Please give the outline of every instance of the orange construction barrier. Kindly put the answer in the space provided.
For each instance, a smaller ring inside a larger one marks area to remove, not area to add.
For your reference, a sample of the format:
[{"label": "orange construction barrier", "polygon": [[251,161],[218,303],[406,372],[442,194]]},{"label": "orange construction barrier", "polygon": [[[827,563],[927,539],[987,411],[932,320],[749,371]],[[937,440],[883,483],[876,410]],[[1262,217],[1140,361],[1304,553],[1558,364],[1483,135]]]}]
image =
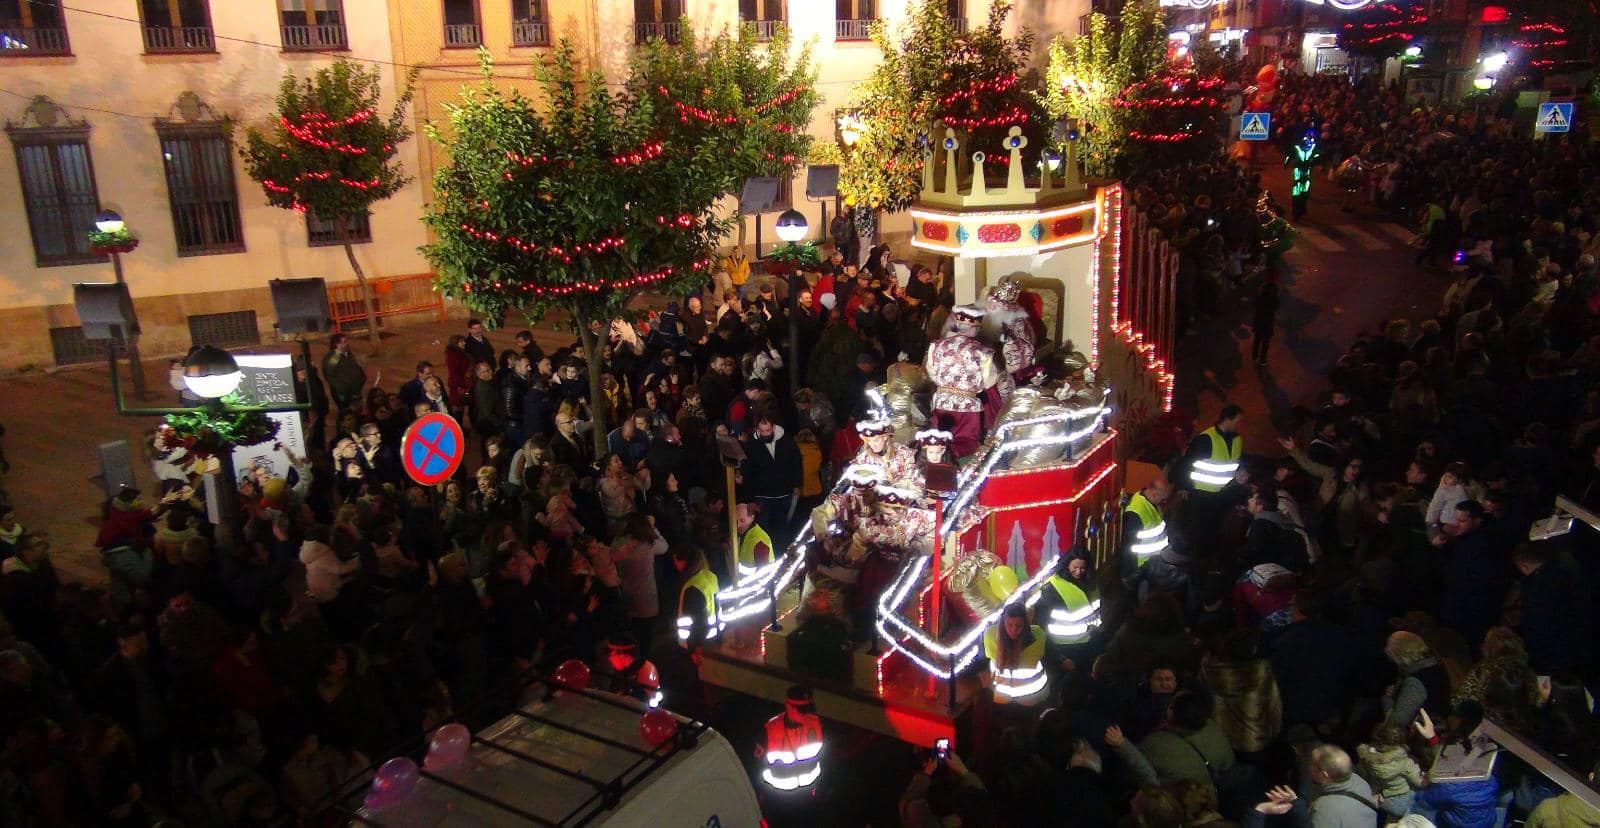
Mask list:
[{"label": "orange construction barrier", "polygon": [[[369,279],[373,294],[374,315],[379,318],[412,313],[433,313],[438,321],[445,321],[444,297],[432,287],[433,273],[422,273]],[[328,284],[329,314],[336,332],[349,327],[365,327],[368,322],[360,283],[355,281]]]}]

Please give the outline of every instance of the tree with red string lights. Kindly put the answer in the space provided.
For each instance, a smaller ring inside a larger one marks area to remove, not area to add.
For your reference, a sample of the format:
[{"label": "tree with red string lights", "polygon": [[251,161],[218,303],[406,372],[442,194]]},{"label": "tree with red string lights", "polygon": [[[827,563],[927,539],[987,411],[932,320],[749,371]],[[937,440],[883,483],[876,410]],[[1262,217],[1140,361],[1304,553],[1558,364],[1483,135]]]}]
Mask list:
[{"label": "tree with red string lights", "polygon": [[396,160],[399,145],[412,136],[405,114],[412,97],[411,75],[387,116],[380,115],[381,75],[344,59],[301,79],[291,73],[283,79],[277,98],[276,122],[266,131],[250,128],[244,158],[248,173],[261,186],[269,205],[313,215],[332,223],[361,288],[373,351],[380,349],[373,295],[352,246],[352,227],[358,218],[368,213],[374,204],[395,194],[410,181]]},{"label": "tree with red string lights", "polygon": [[1348,53],[1381,59],[1399,55],[1413,45],[1424,39],[1430,24],[1428,4],[1419,0],[1392,0],[1349,13],[1340,26],[1337,42],[1339,48]]},{"label": "tree with red string lights", "polygon": [[[591,389],[600,388],[600,341],[595,324],[630,315],[630,304],[640,293],[683,294],[704,285],[714,252],[733,222],[715,208],[744,178],[766,169],[788,174],[803,160],[805,142],[782,143],[805,128],[814,100],[808,63],[787,64],[787,45],[774,43],[759,65],[727,60],[731,43],[672,61],[672,73],[659,68],[670,56],[657,53],[636,58],[623,92],[614,94],[597,71],[585,73],[575,68],[573,44],[563,40],[548,63],[534,68],[542,103],[495,86],[487,53],[481,55],[485,82],[464,89],[459,101],[448,108],[448,129],[431,124],[428,136],[446,146],[450,161],[434,175],[435,197],[424,220],[437,239],[422,250],[437,272],[435,286],[495,324],[517,309],[533,324],[554,312],[566,313],[585,351]],[[607,429],[602,406],[591,407],[596,450],[602,452]],[[696,90],[688,99],[672,94],[673,89]],[[669,49],[695,49],[688,41]],[[756,147],[775,150],[772,160]]]},{"label": "tree with red string lights", "polygon": [[1126,120],[1134,126],[1127,131],[1126,163],[1134,167],[1157,168],[1217,155],[1228,135],[1224,78],[1203,76],[1193,71],[1173,70],[1129,84],[1113,102],[1114,107],[1134,114]]}]

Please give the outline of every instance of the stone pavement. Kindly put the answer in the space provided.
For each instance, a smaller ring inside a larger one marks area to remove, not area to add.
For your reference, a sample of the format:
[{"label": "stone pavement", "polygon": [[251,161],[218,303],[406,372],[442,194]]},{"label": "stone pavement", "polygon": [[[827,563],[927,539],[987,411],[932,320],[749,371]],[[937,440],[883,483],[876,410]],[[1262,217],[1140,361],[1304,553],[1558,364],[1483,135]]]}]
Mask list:
[{"label": "stone pavement", "polygon": [[[1245,411],[1245,452],[1274,456],[1282,453],[1273,422],[1295,405],[1313,405],[1328,389],[1327,374],[1351,342],[1363,331],[1378,333],[1390,317],[1409,318],[1414,325],[1436,313],[1449,279],[1443,272],[1420,272],[1411,264],[1415,251],[1406,245],[1412,233],[1367,204],[1347,212],[1339,208],[1341,192],[1318,172],[1307,217],[1295,225],[1300,235],[1287,258],[1292,267],[1282,283],[1282,305],[1266,368],[1250,361],[1252,290],[1224,300],[1221,313],[1211,320],[1198,322],[1195,331],[1178,347],[1175,405],[1197,414],[1197,429],[1211,425],[1224,402],[1238,403]],[[1264,181],[1280,204],[1289,204],[1289,176],[1280,166],[1263,169]]]}]

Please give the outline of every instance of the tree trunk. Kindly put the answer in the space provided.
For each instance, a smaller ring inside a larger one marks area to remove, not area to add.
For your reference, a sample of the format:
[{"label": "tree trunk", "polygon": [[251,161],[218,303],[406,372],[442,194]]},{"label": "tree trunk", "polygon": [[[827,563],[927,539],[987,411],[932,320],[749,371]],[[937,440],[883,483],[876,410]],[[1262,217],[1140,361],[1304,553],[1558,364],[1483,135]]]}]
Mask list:
[{"label": "tree trunk", "polygon": [[595,450],[595,461],[601,461],[607,452],[607,441],[608,427],[604,394],[601,384],[601,351],[597,338],[590,329],[589,320],[578,303],[573,303],[573,311],[586,361],[589,387],[589,404],[591,416],[591,434]]},{"label": "tree trunk", "polygon": [[339,238],[360,287],[369,334],[372,355],[378,355],[381,351],[380,339],[375,304],[371,287],[367,281],[363,269],[354,253],[350,232],[348,216],[339,216],[335,222]]}]

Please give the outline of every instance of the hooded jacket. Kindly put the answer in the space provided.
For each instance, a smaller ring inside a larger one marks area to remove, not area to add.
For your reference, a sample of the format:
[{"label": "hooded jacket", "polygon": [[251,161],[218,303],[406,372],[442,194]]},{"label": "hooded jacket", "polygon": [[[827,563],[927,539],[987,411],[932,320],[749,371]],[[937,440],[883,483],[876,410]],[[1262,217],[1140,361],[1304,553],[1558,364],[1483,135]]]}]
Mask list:
[{"label": "hooded jacket", "polygon": [[1600,812],[1584,803],[1573,794],[1567,793],[1544,801],[1534,809],[1525,824],[1525,828],[1600,828]]},{"label": "hooded jacket", "polygon": [[1422,775],[1420,767],[1403,745],[1386,746],[1363,744],[1356,749],[1360,775],[1369,782],[1375,792],[1386,797],[1401,796],[1420,788]]}]

